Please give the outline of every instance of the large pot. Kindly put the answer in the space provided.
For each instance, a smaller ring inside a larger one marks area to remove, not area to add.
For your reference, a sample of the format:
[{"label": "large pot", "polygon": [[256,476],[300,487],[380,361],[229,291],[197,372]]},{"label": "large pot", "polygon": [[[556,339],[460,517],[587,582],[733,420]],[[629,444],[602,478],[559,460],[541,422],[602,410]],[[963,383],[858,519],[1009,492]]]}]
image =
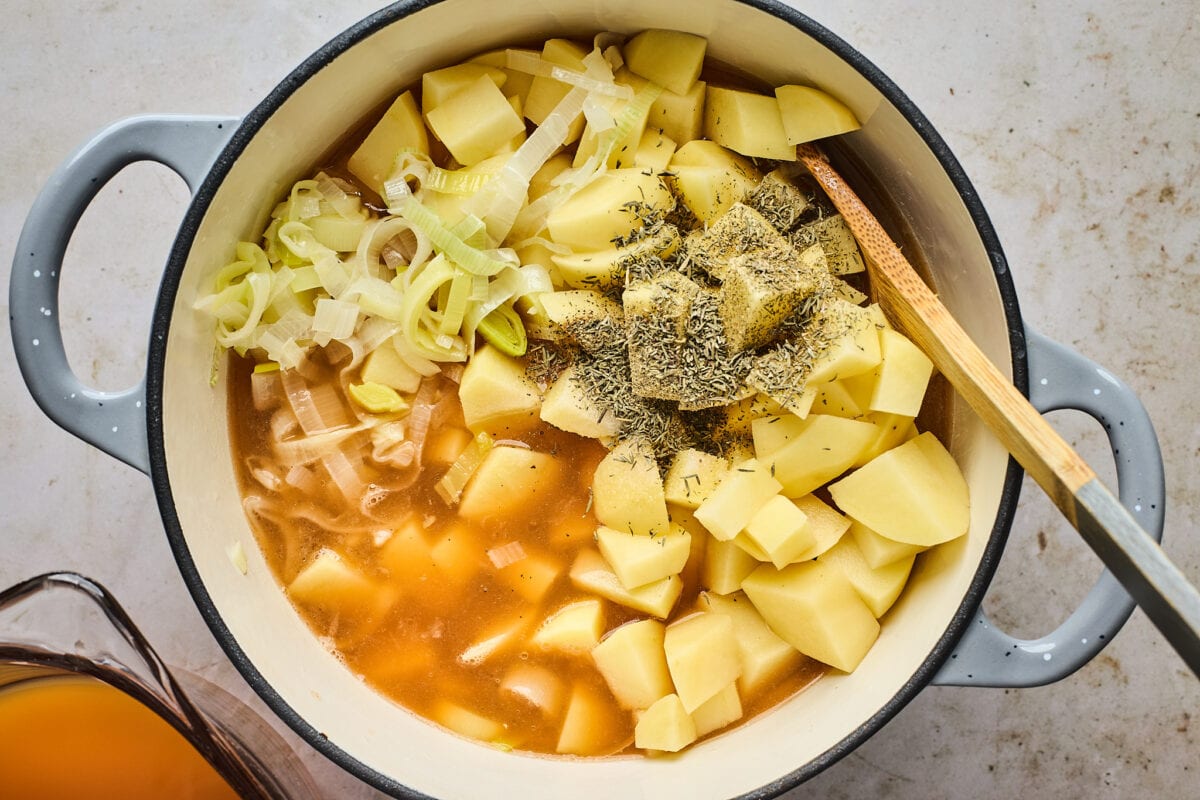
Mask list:
[{"label": "large pot", "polygon": [[[845,99],[867,124],[841,141],[840,162],[863,176],[860,187],[888,211],[910,255],[927,265],[942,299],[981,347],[1041,409],[1079,408],[1105,422],[1115,454],[1122,499],[1145,529],[1161,535],[1164,489],[1158,444],[1143,408],[1124,385],[1092,363],[1030,331],[1022,320],[1000,246],[974,190],[946,146],[904,94],[861,55],[810,19],[771,0],[633,0],[494,3],[484,0],[409,0],[387,8],[346,31],[310,57],[245,118],[141,117],[112,125],[74,154],[52,178],[29,214],[10,279],[13,339],[23,375],[42,409],[64,427],[152,477],[169,541],[190,591],[215,635],[247,680],[280,716],[319,750],[351,772],[391,794],[448,797],[761,797],[777,794],[816,774],[864,741],[929,683],[1025,686],[1055,681],[1082,665],[1112,638],[1132,610],[1132,603],[1107,572],[1076,613],[1056,632],[1040,640],[1015,640],[990,625],[979,609],[1014,516],[1021,475],[1004,450],[960,401],[947,405],[951,447],[970,484],[972,515],[969,535],[924,557],[870,654],[854,674],[830,676],[771,712],[671,759],[566,760],[508,754],[447,734],[376,695],[327,652],[290,606],[261,558],[241,510],[229,448],[224,387],[207,385],[212,357],[211,324],[191,309],[214,269],[230,260],[234,241],[249,236],[281,186],[304,175],[346,128],[427,70],[506,43],[607,30],[631,32],[650,27],[684,28],[708,37],[710,55],[772,83],[803,82],[820,86]],[[154,317],[145,382],[123,393],[102,393],[83,386],[68,369],[58,325],[57,288],[62,258],[74,224],[101,186],[126,164],[159,160],[183,176],[194,194],[165,269]],[[242,542],[250,561],[246,576],[233,568],[225,551],[234,540]]]}]

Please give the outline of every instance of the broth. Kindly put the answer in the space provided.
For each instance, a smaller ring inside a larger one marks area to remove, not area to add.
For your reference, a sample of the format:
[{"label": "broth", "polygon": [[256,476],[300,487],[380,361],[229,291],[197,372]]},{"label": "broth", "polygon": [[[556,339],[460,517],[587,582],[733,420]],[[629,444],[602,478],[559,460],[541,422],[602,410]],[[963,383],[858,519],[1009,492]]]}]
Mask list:
[{"label": "broth", "polygon": [[170,724],[132,697],[97,680],[84,677],[68,676],[26,680],[0,689],[0,800],[74,800],[81,797],[120,798],[124,800],[237,800],[238,796],[211,766]]}]

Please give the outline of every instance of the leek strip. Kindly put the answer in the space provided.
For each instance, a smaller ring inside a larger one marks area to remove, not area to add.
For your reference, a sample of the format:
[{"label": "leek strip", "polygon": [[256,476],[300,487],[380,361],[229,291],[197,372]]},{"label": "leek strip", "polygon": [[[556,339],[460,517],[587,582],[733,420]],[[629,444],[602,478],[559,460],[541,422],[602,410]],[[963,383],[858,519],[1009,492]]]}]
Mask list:
[{"label": "leek strip", "polygon": [[627,100],[634,96],[633,90],[628,86],[611,82],[611,73],[608,82],[558,66],[554,66],[551,70],[550,78],[583,89],[592,94],[597,94]]},{"label": "leek strip", "polygon": [[443,256],[430,262],[404,293],[401,308],[401,333],[418,354],[433,361],[463,361],[466,356],[465,347],[439,345],[433,332],[437,327],[429,318],[431,314],[429,307],[430,301],[442,285],[453,278],[456,268]]},{"label": "leek strip", "polygon": [[492,178],[492,174],[462,170],[448,170],[434,166],[429,169],[427,177],[422,186],[428,190],[444,194],[465,195],[471,195],[483,188]]},{"label": "leek strip", "polygon": [[487,433],[481,432],[476,436],[468,447],[462,452],[435,486],[435,490],[448,506],[457,505],[468,482],[492,448],[492,440]]},{"label": "leek strip", "polygon": [[460,267],[470,273],[492,276],[511,266],[509,263],[490,257],[485,253],[469,245],[451,231],[434,212],[424,207],[414,197],[410,196],[404,200],[400,210],[400,215],[409,221],[415,227],[427,235],[435,248]]},{"label": "leek strip", "polygon": [[450,335],[458,333],[462,326],[472,290],[474,276],[457,269],[451,282],[446,303],[438,329],[439,333],[445,335]]},{"label": "leek strip", "polygon": [[320,287],[322,284],[320,277],[315,267],[311,265],[306,265],[301,267],[291,268],[292,276],[290,287],[293,293],[297,293]]}]

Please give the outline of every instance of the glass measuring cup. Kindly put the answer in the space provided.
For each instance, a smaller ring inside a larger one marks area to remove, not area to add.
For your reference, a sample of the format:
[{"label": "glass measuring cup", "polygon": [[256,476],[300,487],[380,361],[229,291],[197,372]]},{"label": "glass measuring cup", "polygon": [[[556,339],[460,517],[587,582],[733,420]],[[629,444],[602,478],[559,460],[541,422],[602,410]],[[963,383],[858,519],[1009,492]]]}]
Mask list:
[{"label": "glass measuring cup", "polygon": [[37,686],[62,678],[91,678],[130,696],[171,725],[235,793],[247,800],[316,800],[317,791],[296,755],[270,726],[247,706],[218,687],[185,671],[169,671],[109,591],[90,579],[72,572],[39,575],[0,592],[0,693]]}]

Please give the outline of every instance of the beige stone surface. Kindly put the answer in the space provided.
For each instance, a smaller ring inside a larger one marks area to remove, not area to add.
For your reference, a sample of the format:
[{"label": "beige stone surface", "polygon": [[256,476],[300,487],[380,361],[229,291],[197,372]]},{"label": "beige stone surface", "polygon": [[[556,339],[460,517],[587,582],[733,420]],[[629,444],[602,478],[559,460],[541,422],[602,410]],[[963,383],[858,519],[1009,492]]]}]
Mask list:
[{"label": "beige stone surface", "polygon": [[[1165,460],[1168,498],[1166,550],[1194,581],[1200,581],[1200,501],[1195,478],[1200,442],[1197,316],[1200,282],[1200,7],[1194,2],[1040,2],[793,0],[794,4],[860,49],[915,100],[960,159],[999,231],[1026,318],[1042,331],[1106,365],[1140,394],[1157,426]],[[48,3],[8,0],[0,45],[0,307],[7,311],[8,266],[24,216],[39,187],[71,150],[108,122],[133,114],[158,112],[244,114],[310,52],[378,5],[364,0]],[[928,688],[871,740],[789,797],[994,798],[1055,796],[1064,798],[1195,797],[1200,685],[1139,611],[1119,636],[1096,660],[1062,682],[1042,688],[1009,690]],[[36,407],[20,382],[6,325],[0,333],[0,587],[50,568],[82,570],[110,586],[168,661],[213,679],[263,709],[216,646],[190,599],[166,545],[149,480],[58,429]],[[85,381],[115,390],[136,381],[143,370],[154,291],[188,192],[164,167],[139,165],[117,176],[84,219],[69,251],[62,291],[62,321],[73,366]],[[1011,539],[985,606],[996,622],[1021,635],[1041,635],[1066,616],[1100,570],[1097,561],[1031,485],[1026,487]],[[326,796],[365,800],[378,794],[331,764],[277,723],[298,749]],[[1071,413],[1052,417],[1107,478],[1112,472],[1098,427]]]}]

